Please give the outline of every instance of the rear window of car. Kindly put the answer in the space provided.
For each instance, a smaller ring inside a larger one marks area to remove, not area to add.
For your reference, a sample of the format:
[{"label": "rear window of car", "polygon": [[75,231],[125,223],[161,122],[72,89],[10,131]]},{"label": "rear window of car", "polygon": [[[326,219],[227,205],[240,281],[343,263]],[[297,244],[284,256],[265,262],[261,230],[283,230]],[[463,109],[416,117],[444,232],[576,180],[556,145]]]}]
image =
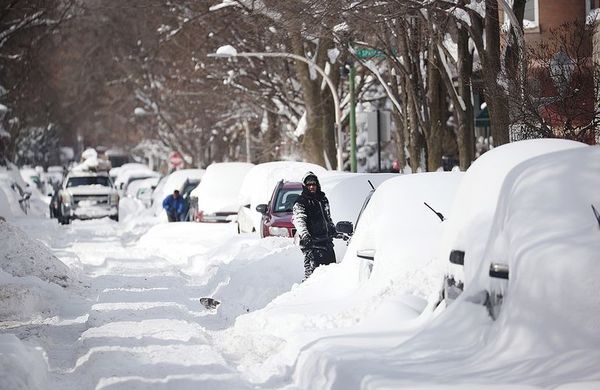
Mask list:
[{"label": "rear window of car", "polygon": [[67,183],[67,187],[72,187],[90,185],[111,186],[111,184],[108,177],[104,176],[89,176],[87,177],[73,177],[69,178]]},{"label": "rear window of car", "polygon": [[289,189],[291,190],[281,189],[277,195],[274,212],[291,212],[294,204],[302,191],[301,189]]}]

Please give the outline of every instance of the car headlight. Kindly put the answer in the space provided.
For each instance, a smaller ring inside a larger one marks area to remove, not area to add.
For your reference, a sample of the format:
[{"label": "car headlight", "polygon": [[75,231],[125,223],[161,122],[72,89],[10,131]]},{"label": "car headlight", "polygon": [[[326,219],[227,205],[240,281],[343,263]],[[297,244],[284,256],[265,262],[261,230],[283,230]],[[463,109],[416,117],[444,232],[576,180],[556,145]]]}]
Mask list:
[{"label": "car headlight", "polygon": [[285,237],[289,237],[289,233],[287,228],[283,227],[275,227],[271,226],[270,228],[269,226],[269,231],[270,235],[274,236]]}]

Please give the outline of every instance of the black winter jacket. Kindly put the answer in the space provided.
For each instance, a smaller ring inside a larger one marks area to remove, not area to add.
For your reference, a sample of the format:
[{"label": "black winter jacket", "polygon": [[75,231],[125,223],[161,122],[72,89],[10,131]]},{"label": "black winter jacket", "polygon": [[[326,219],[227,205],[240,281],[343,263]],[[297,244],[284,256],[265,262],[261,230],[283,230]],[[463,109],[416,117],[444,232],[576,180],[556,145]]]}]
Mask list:
[{"label": "black winter jacket", "polygon": [[329,202],[324,193],[318,188],[317,192],[313,194],[307,188],[303,186],[303,190],[293,207],[293,216],[292,220],[297,230],[298,235],[300,239],[300,245],[305,249],[309,249],[317,245],[332,245],[332,240],[336,233],[334,224],[331,220]]}]

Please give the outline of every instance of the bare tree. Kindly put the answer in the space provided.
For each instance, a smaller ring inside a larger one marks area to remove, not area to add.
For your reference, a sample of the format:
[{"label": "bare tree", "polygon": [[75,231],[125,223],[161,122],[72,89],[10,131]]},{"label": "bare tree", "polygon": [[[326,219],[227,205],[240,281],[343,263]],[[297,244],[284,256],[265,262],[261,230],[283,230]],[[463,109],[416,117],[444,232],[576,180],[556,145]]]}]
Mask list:
[{"label": "bare tree", "polygon": [[600,90],[600,64],[594,62],[592,39],[594,30],[592,26],[581,21],[566,23],[549,31],[548,37],[541,42],[532,44],[528,49],[528,56],[531,61],[526,88],[528,92],[522,105],[515,115],[515,126],[520,127],[524,138],[553,137],[570,139],[588,143],[594,143],[595,135],[600,123],[600,109],[595,102],[595,91]]}]

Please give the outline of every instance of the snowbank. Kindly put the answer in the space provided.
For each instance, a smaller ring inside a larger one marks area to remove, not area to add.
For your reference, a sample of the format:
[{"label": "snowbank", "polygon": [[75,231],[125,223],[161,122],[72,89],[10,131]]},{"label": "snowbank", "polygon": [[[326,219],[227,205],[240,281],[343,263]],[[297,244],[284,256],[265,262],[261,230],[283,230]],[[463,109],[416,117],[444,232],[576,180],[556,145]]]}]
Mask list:
[{"label": "snowbank", "polygon": [[30,239],[23,231],[7,222],[0,220],[0,268],[5,272],[17,277],[34,276],[42,280],[65,287],[73,282],[69,267],[52,255],[45,245],[40,242]]},{"label": "snowbank", "polygon": [[3,390],[37,390],[46,389],[47,377],[47,365],[44,354],[40,349],[29,347],[24,344],[14,335],[6,334],[0,336],[0,382]]}]

